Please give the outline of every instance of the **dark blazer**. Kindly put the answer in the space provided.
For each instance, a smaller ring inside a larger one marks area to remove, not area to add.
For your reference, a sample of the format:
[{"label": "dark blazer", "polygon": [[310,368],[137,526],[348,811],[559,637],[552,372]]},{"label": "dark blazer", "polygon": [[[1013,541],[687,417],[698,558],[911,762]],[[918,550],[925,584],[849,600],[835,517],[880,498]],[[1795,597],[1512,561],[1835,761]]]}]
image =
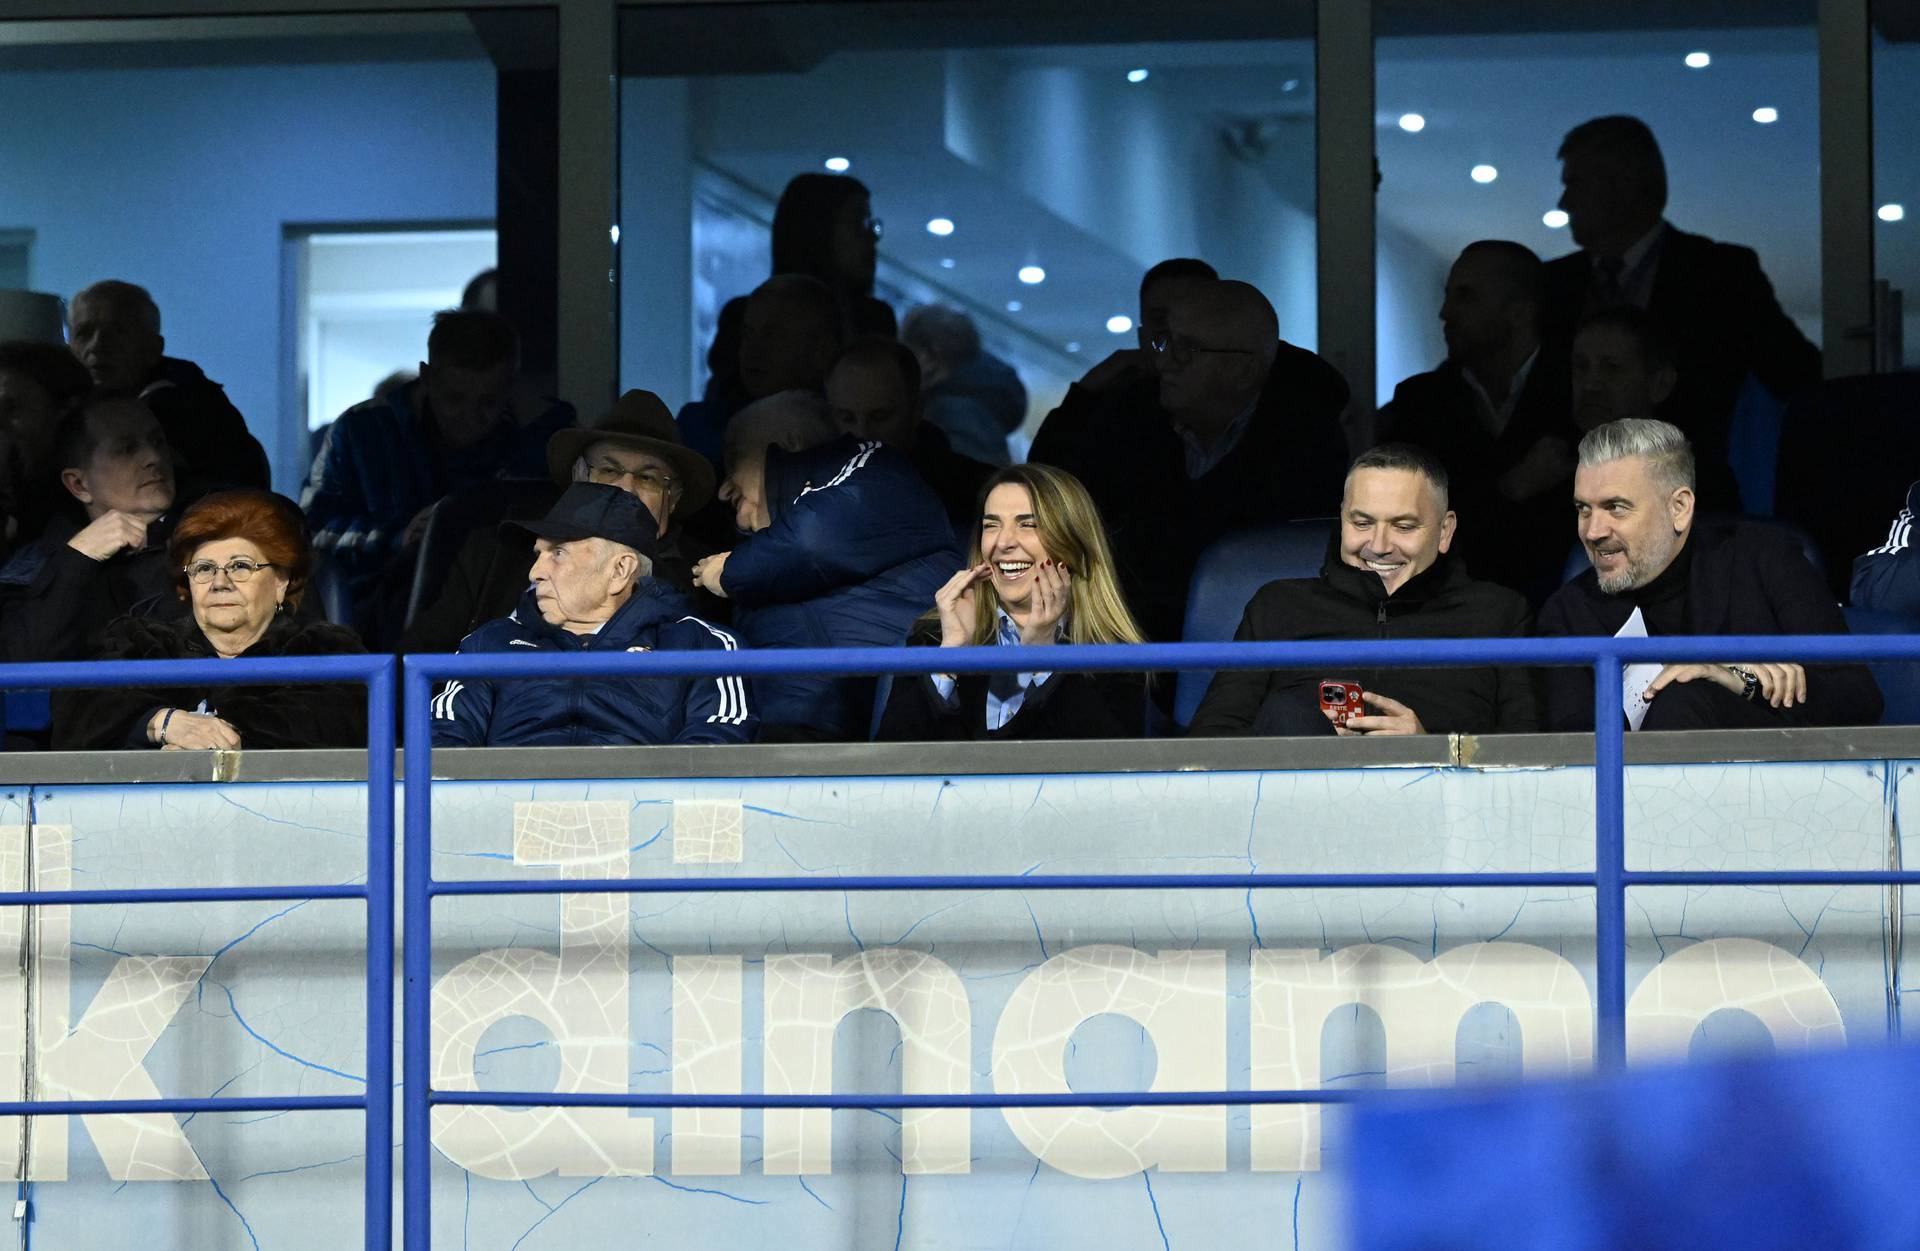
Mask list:
[{"label": "dark blazer", "polygon": [[[1657,414],[1688,433],[1700,465],[1700,499],[1719,512],[1740,510],[1728,462],[1728,439],[1737,396],[1749,373],[1783,401],[1821,378],[1821,355],[1783,311],[1754,251],[1668,227],[1657,245],[1660,251],[1647,310],[1672,334],[1679,377],[1676,389]],[[1546,338],[1562,356],[1570,353],[1574,330],[1588,309],[1593,264],[1583,251],[1548,262],[1544,272]]]},{"label": "dark blazer", "polygon": [[220,384],[209,380],[198,365],[185,360],[163,356],[139,395],[159,421],[177,458],[176,471],[209,482],[271,490],[269,458]]},{"label": "dark blazer", "polygon": [[[1687,600],[1689,631],[1694,635],[1848,634],[1846,622],[1822,576],[1809,563],[1796,539],[1774,527],[1747,523],[1737,518],[1698,517],[1687,542],[1693,546]],[[1825,726],[1877,723],[1882,711],[1882,696],[1867,667],[1859,664],[1807,665],[1807,703],[1781,711],[1782,724]],[[1591,567],[1549,599],[1539,615],[1538,634],[1545,636],[1614,636],[1636,607],[1632,596],[1601,593]],[[1585,668],[1546,669],[1547,729],[1557,731],[1586,731],[1593,727],[1593,678]]]},{"label": "dark blazer", "polygon": [[[1448,473],[1450,505],[1459,520],[1451,550],[1476,576],[1519,591],[1538,604],[1559,585],[1568,553],[1575,542],[1571,510],[1573,450],[1580,436],[1570,420],[1570,393],[1566,358],[1542,346],[1506,425],[1496,436],[1481,417],[1476,398],[1459,365],[1449,360],[1432,371],[1403,380],[1379,415],[1378,441],[1405,441],[1426,448],[1440,460]],[[1529,498],[1516,500],[1502,494],[1497,483],[1544,440],[1559,440],[1568,472]]]},{"label": "dark blazer", "polygon": [[[998,730],[988,730],[986,723],[988,680],[987,675],[959,675],[951,702],[942,699],[926,675],[895,676],[875,741],[942,741],[1104,739],[1141,737],[1145,724],[1145,675],[1121,673],[1054,673],[1043,683],[1026,689],[1019,711]],[[923,623],[908,641],[911,646],[937,646],[939,628]]]},{"label": "dark blazer", "polygon": [[[324,685],[132,687],[56,691],[53,697],[53,745],[56,750],[103,750],[152,747],[145,730],[154,712],[164,706],[192,711],[202,703],[239,731],[244,749],[364,747],[367,729],[366,691],[357,682]],[[193,617],[165,622],[127,616],[109,625],[96,658],[104,660],[211,659],[217,654]],[[302,622],[282,615],[244,655],[248,658],[301,655],[362,654],[365,650],[351,630],[322,622]]]},{"label": "dark blazer", "polygon": [[993,466],[956,451],[945,432],[923,420],[916,432],[914,445],[908,455],[915,470],[939,499],[950,520],[956,539],[966,547],[980,515],[980,490],[996,470]]},{"label": "dark blazer", "polygon": [[1338,505],[1348,454],[1339,419],[1350,395],[1347,383],[1333,366],[1311,352],[1283,342],[1241,442],[1197,481],[1185,476],[1185,447],[1160,405],[1157,378],[1138,379],[1095,394],[1075,384],[1042,426],[1028,458],[1072,472],[1089,489],[1108,530],[1127,603],[1151,640],[1178,641],[1183,627],[1188,583],[1195,562],[1208,545],[1229,531],[1270,522],[1330,515]]}]

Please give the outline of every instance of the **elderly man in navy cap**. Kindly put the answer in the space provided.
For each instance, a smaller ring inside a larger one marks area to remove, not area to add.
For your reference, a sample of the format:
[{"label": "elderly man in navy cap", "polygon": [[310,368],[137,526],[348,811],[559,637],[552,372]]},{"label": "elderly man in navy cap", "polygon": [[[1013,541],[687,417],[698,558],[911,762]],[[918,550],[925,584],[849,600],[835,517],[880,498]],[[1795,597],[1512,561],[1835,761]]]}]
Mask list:
[{"label": "elderly man in navy cap", "polygon": [[[651,574],[658,536],[656,518],[638,497],[614,485],[579,481],[568,487],[543,520],[504,523],[534,536],[535,558],[529,574],[531,584],[510,616],[484,624],[460,644],[460,652],[524,651],[566,654],[581,651],[735,650],[739,645],[732,634],[691,615],[683,592]],[[449,681],[434,699],[431,713],[434,746],[587,745],[750,742],[758,723],[741,678],[562,678],[516,679],[509,699],[500,683],[478,679]]]}]

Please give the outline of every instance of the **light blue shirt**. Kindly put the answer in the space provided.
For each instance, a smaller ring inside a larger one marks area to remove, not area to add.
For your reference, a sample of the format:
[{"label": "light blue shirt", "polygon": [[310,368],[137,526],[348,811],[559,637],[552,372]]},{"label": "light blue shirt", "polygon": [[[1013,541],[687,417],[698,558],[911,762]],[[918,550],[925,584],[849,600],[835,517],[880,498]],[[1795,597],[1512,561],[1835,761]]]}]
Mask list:
[{"label": "light blue shirt", "polygon": [[1221,436],[1210,448],[1204,447],[1192,433],[1183,427],[1175,425],[1175,430],[1183,445],[1186,477],[1191,481],[1201,478],[1218,466],[1240,443],[1251,423],[1258,401],[1258,397],[1233,419]]},{"label": "light blue shirt", "polygon": [[[1028,690],[1043,684],[1052,676],[1050,672],[1011,674],[994,674],[989,676],[986,710],[986,726],[989,731],[999,731],[1019,713]],[[1017,646],[1021,642],[1019,628],[1003,608],[997,611],[996,645]],[[956,680],[953,675],[935,674],[929,677],[940,700],[951,708],[955,703]],[[1061,627],[1056,625],[1056,635],[1058,639]]]}]

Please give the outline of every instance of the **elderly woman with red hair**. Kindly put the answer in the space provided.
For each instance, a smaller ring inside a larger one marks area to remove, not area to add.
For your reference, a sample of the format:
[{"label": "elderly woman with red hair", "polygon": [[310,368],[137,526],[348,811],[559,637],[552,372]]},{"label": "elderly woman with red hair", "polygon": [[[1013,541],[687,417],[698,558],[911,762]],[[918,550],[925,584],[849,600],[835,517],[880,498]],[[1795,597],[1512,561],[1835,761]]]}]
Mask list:
[{"label": "elderly woman with red hair", "polygon": [[[176,593],[190,604],[190,616],[172,621],[124,616],[103,631],[98,660],[202,659],[360,653],[365,650],[350,629],[295,618],[314,560],[305,521],[290,500],[261,490],[237,490],[208,495],[185,512],[167,548]],[[178,688],[112,688],[64,693],[55,702],[54,748],[83,750],[152,747],[167,749],[315,748],[364,745],[366,734],[365,693],[358,684],[247,686],[209,682]]]}]

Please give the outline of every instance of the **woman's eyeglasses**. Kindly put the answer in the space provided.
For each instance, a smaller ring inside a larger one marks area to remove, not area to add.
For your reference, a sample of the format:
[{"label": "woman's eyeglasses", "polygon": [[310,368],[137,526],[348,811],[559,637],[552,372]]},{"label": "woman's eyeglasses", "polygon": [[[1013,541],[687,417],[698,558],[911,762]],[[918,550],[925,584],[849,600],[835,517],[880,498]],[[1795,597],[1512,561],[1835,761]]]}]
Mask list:
[{"label": "woman's eyeglasses", "polygon": [[198,560],[184,566],[184,572],[194,585],[206,585],[212,582],[217,573],[224,571],[231,582],[237,585],[249,581],[258,571],[276,567],[271,563],[257,562],[245,557],[236,557],[222,564],[209,560]]}]

